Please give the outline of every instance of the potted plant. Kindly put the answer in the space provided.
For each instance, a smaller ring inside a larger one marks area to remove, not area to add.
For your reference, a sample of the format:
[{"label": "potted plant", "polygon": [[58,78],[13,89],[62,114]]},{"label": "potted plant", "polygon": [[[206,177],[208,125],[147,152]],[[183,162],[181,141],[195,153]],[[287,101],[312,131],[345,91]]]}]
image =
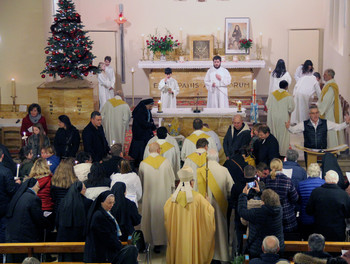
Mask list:
[{"label": "potted plant", "polygon": [[240,39],[239,42],[239,48],[241,49],[245,49],[245,53],[248,54],[248,50],[252,47],[253,43],[251,39]]},{"label": "potted plant", "polygon": [[160,36],[160,35],[156,33],[155,35],[149,35],[149,40],[146,40],[147,46],[148,49],[153,52],[154,56],[157,56],[160,52],[161,56],[160,59],[165,61],[165,55],[170,52],[174,50],[174,48],[179,46],[178,40],[174,40],[174,38],[169,31],[168,34],[163,36]]}]

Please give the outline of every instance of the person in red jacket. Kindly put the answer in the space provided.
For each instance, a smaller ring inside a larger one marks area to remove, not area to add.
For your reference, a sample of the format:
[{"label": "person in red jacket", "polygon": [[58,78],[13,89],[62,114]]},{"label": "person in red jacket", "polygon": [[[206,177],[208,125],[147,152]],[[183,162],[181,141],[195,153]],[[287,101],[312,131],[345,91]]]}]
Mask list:
[{"label": "person in red jacket", "polygon": [[39,104],[34,103],[29,106],[28,110],[28,114],[23,118],[21,127],[20,132],[21,136],[23,136],[25,131],[27,137],[32,136],[33,130],[32,126],[37,123],[41,123],[44,129],[46,135],[48,132],[45,117],[41,115],[41,108]]}]

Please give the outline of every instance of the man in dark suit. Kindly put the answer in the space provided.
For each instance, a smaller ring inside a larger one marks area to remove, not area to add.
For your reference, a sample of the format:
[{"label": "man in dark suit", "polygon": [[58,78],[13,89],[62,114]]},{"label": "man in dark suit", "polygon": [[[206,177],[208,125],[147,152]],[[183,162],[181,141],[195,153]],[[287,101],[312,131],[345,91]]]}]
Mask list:
[{"label": "man in dark suit", "polygon": [[280,157],[279,152],[279,145],[277,140],[271,133],[270,135],[270,130],[268,126],[264,125],[258,128],[258,130],[259,140],[254,143],[253,152],[256,159],[256,164],[260,163],[258,162],[263,162],[269,166],[270,163],[273,158],[278,158]]},{"label": "man in dark suit", "polygon": [[85,152],[91,153],[93,162],[99,162],[108,154],[110,149],[107,142],[102,125],[101,126],[102,120],[102,115],[97,111],[91,112],[91,118],[90,122],[84,129],[82,133],[83,143]]},{"label": "man in dark suit", "polygon": [[120,171],[120,163],[123,159],[122,143],[117,143],[111,146],[111,153],[112,157],[108,160],[103,162],[102,165],[106,173],[106,175],[108,178],[114,173],[119,173]]}]

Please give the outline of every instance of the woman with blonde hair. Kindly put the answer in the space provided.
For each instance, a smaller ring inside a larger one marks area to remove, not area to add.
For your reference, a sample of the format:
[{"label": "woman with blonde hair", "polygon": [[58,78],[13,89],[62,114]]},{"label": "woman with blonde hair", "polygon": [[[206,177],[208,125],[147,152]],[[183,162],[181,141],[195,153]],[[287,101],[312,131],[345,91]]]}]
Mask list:
[{"label": "woman with blonde hair", "polygon": [[269,165],[271,170],[270,175],[266,178],[265,187],[267,189],[271,189],[275,191],[279,195],[281,204],[283,209],[283,224],[284,234],[294,232],[297,228],[297,223],[296,216],[294,210],[294,205],[298,200],[298,195],[296,190],[290,178],[287,177],[282,171],[283,167],[283,163],[280,159],[274,158]]},{"label": "woman with blonde hair", "polygon": [[56,214],[61,200],[63,199],[71,185],[78,180],[77,176],[75,174],[73,166],[74,160],[73,158],[69,158],[67,159],[63,159],[60,163],[56,169],[51,182],[51,194],[54,204],[54,211]]},{"label": "woman with blonde hair", "polygon": [[40,158],[35,161],[33,166],[30,172],[28,177],[36,179],[39,183],[40,189],[37,194],[40,199],[41,199],[42,203],[42,210],[44,211],[48,211],[52,212],[53,210],[53,204],[50,192],[51,184],[52,174],[48,165],[47,161],[43,158]]},{"label": "woman with blonde hair", "polygon": [[118,167],[119,167],[120,173],[113,173],[110,177],[111,181],[112,179],[111,185],[111,189],[116,182],[121,182],[125,183],[126,187],[126,198],[135,202],[136,206],[138,206],[137,203],[141,198],[142,196],[142,188],[140,178],[135,172],[133,172],[131,167],[129,161],[125,160],[121,160],[121,161]]}]

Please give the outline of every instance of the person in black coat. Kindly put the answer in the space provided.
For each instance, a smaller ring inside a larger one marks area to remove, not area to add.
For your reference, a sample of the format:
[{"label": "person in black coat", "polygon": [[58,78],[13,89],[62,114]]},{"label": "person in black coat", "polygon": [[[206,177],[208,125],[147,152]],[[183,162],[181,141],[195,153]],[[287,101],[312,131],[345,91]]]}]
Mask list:
[{"label": "person in black coat", "polygon": [[102,120],[101,114],[97,111],[91,112],[91,118],[90,122],[84,129],[82,133],[83,143],[84,147],[84,151],[91,154],[94,162],[98,162],[102,160],[108,154],[110,149],[107,142],[102,125],[101,126]]},{"label": "person in black coat", "polygon": [[56,134],[54,140],[54,146],[56,151],[56,155],[60,157],[61,159],[67,157],[75,157],[80,145],[80,138],[79,131],[72,125],[68,116],[64,115],[60,115],[58,118],[59,120],[58,124],[59,128],[56,132]]},{"label": "person in black coat", "polygon": [[243,189],[243,193],[239,197],[238,208],[238,212],[243,219],[249,221],[249,235],[247,245],[249,252],[250,258],[258,257],[262,254],[262,250],[261,245],[263,240],[266,236],[273,235],[279,239],[280,243],[280,252],[284,252],[284,239],[282,219],[283,214],[281,205],[279,197],[277,193],[270,189],[264,190],[262,194],[261,198],[264,203],[262,207],[260,208],[247,209],[247,197],[249,190],[247,186]]},{"label": "person in black coat", "polygon": [[108,177],[109,178],[112,174],[121,172],[120,171],[119,168],[120,167],[120,163],[123,159],[122,144],[118,143],[117,143],[111,146],[111,153],[112,157],[108,160],[103,162],[102,165],[105,171],[106,177]]},{"label": "person in black coat", "polygon": [[153,98],[144,98],[135,108],[132,113],[133,120],[132,129],[132,141],[130,147],[129,155],[135,160],[135,167],[138,167],[139,163],[143,160],[144,150],[149,140],[154,136],[153,131],[156,130],[152,116],[151,112],[154,102]]},{"label": "person in black coat", "polygon": [[256,164],[263,162],[268,165],[269,165],[273,158],[278,158],[280,157],[279,152],[279,145],[277,139],[270,133],[270,129],[267,125],[263,125],[258,129],[259,135],[259,140],[258,140],[254,143],[253,150],[253,155],[255,156],[256,160]]},{"label": "person in black coat", "polygon": [[326,183],[319,187],[315,188],[312,192],[306,207],[306,213],[315,217],[314,229],[315,233],[319,233],[323,235],[327,241],[345,241],[346,235],[345,236],[346,224],[345,219],[350,217],[350,199],[347,193],[337,185],[339,178],[338,174],[334,170],[329,170],[325,176]]},{"label": "person in black coat", "polygon": [[[16,184],[13,176],[11,171],[3,165],[2,161],[4,156],[4,155],[1,148],[0,149],[0,203],[0,243],[5,243],[5,238],[6,218],[5,216],[11,199],[15,193],[19,186],[20,185]],[[0,260],[2,260],[2,256],[0,256]]]},{"label": "person in black coat", "polygon": [[116,202],[113,207],[111,211],[112,215],[116,218],[122,232],[121,241],[127,241],[129,235],[132,235],[135,230],[134,227],[141,223],[141,216],[138,212],[138,210],[135,203],[131,201],[125,197],[126,187],[125,183],[121,182],[116,182],[113,186],[111,190],[115,197]]},{"label": "person in black coat", "polygon": [[13,176],[16,175],[16,164],[13,160],[11,156],[7,147],[2,144],[0,144],[0,148],[3,152],[4,156],[2,162],[5,167],[11,170],[11,172]]},{"label": "person in black coat", "polygon": [[84,254],[84,262],[89,263],[103,263],[107,262],[132,264],[137,263],[137,258],[138,252],[136,246],[125,246],[123,249],[121,242],[119,241],[120,231],[119,226],[116,220],[110,212],[115,202],[115,197],[111,191],[106,191],[101,193],[93,203],[89,211],[87,219],[87,233]]},{"label": "person in black coat", "polygon": [[[62,200],[60,205],[58,209],[57,218],[57,242],[81,242],[85,241],[85,236],[86,220],[88,211],[92,203],[92,200],[86,198],[84,195],[86,191],[86,186],[81,182],[79,181],[74,183],[69,189],[66,195]],[[75,254],[60,254],[58,261],[61,262],[78,261],[82,261],[83,255],[79,253]]]},{"label": "person in black coat", "polygon": [[227,158],[227,159],[232,158],[232,156],[236,154],[236,152],[244,146],[249,145],[249,144],[251,140],[251,132],[248,125],[244,123],[241,115],[237,114],[233,118],[232,124],[228,129],[223,141],[223,146],[225,154]]}]

